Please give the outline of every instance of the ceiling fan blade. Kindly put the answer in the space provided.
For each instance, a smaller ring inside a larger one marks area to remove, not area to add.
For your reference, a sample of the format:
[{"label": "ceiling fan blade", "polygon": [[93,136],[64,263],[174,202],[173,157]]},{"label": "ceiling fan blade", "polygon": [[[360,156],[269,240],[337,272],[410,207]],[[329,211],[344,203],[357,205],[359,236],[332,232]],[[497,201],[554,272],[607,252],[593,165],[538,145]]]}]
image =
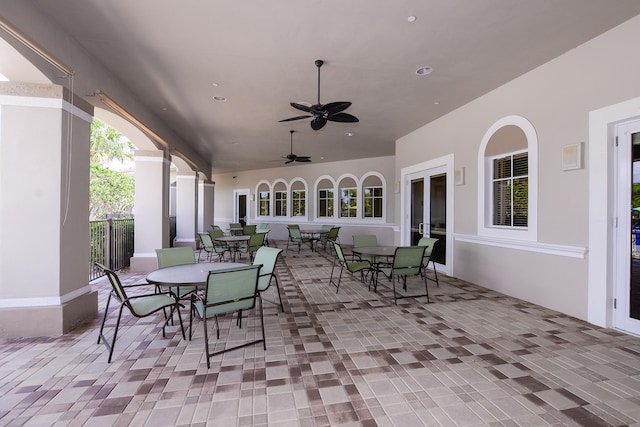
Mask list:
[{"label": "ceiling fan blade", "polygon": [[340,113],[329,116],[327,119],[328,120],[336,122],[348,123],[352,123],[359,122],[358,118],[350,114],[346,113]]},{"label": "ceiling fan blade", "polygon": [[320,130],[326,124],[327,120],[326,118],[320,116],[316,116],[311,122],[311,128],[315,131]]},{"label": "ceiling fan blade", "polygon": [[323,110],[327,112],[327,114],[331,116],[332,115],[339,113],[350,107],[353,104],[350,102],[334,102],[323,105]]},{"label": "ceiling fan blade", "polygon": [[307,112],[311,112],[311,107],[301,104],[293,102],[291,102],[290,105],[295,108],[302,111]]},{"label": "ceiling fan blade", "polygon": [[281,120],[278,122],[285,122],[299,120],[314,117],[310,115],[306,115],[308,116],[299,116],[293,117],[286,119]]},{"label": "ceiling fan blade", "polygon": [[311,162],[311,159],[309,157],[303,156],[301,157],[299,157],[295,160],[298,162]]},{"label": "ceiling fan blade", "polygon": [[295,159],[293,158],[291,159],[286,161],[285,164],[288,164],[294,161]]}]

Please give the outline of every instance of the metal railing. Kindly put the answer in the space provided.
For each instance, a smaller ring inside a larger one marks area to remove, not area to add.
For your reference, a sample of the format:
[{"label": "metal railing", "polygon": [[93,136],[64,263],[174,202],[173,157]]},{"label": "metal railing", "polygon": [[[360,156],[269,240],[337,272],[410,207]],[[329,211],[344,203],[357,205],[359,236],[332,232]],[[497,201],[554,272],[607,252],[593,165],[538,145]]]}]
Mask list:
[{"label": "metal railing", "polygon": [[[134,249],[134,219],[121,219],[117,220],[109,219],[96,221],[89,221],[90,231],[90,262],[89,279],[90,281],[103,276],[104,274],[102,270],[95,267],[96,262],[103,264],[114,270],[119,270],[130,266],[130,259],[133,255]],[[173,242],[176,235],[176,216],[171,216],[169,221],[170,246],[173,247]]]},{"label": "metal railing", "polygon": [[118,220],[108,219],[99,221],[90,221],[90,261],[89,280],[93,280],[104,275],[102,271],[94,266],[96,262],[103,264],[114,270],[118,270],[130,266],[130,259],[133,255],[134,247],[134,219],[124,219]]}]

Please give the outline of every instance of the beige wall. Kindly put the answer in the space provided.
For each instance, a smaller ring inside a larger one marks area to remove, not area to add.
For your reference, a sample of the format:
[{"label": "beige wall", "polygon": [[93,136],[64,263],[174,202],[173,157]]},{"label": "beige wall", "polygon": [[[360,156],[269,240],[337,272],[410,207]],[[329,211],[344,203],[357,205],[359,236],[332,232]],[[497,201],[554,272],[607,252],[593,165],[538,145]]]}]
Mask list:
[{"label": "beige wall", "polygon": [[[283,180],[289,183],[296,178],[301,178],[306,181],[308,190],[307,203],[308,219],[275,217],[265,218],[256,218],[257,197],[250,204],[249,223],[266,222],[270,224],[270,238],[284,240],[288,237],[286,225],[293,222],[309,226],[324,224],[334,224],[341,227],[340,238],[343,243],[351,245],[353,234],[362,234],[369,233],[376,234],[382,243],[392,244],[396,236],[394,207],[397,196],[394,192],[394,156],[325,163],[313,163],[258,170],[213,175],[212,179],[215,183],[215,223],[224,229],[233,218],[233,190],[248,189],[251,195],[255,194],[257,184],[264,179],[272,184],[277,180]],[[314,187],[317,180],[323,176],[330,176],[336,181],[345,174],[351,174],[360,179],[369,172],[379,172],[386,180],[386,220],[373,220],[333,218],[316,218],[315,213]]]},{"label": "beige wall", "polygon": [[[561,166],[563,145],[585,143],[586,158],[589,154],[588,127],[589,111],[640,96],[640,56],[631,53],[637,51],[637,42],[640,38],[640,16],[620,26],[439,119],[399,139],[396,146],[396,177],[402,168],[448,154],[454,153],[456,168],[466,168],[466,184],[455,187],[455,221],[454,276],[585,319],[587,315],[587,279],[588,255],[575,258],[571,255],[576,248],[588,248],[588,203],[589,199],[588,172],[586,168],[564,172]],[[469,236],[477,238],[478,176],[478,150],[483,136],[493,123],[507,115],[519,115],[531,122],[537,134],[539,152],[538,243],[529,250],[502,248],[485,244],[479,239],[464,239]],[[563,254],[550,254],[549,244]],[[400,215],[400,206],[396,205],[396,216]]]}]

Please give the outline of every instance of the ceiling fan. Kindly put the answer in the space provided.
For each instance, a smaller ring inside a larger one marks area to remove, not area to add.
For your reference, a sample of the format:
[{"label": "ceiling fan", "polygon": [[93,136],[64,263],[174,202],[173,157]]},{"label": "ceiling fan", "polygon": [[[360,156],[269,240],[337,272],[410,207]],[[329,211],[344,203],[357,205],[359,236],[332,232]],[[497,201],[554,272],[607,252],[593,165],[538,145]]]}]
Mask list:
[{"label": "ceiling fan", "polygon": [[291,138],[291,149],[290,154],[283,158],[287,159],[284,164],[288,164],[294,162],[294,161],[307,163],[311,162],[311,158],[308,156],[298,156],[293,153],[293,136],[294,130],[290,130]]},{"label": "ceiling fan", "polygon": [[278,121],[283,122],[292,121],[309,118],[314,118],[311,122],[311,128],[316,131],[324,127],[327,121],[341,122],[346,123],[352,123],[359,122],[358,118],[350,114],[342,112],[351,106],[352,102],[332,102],[324,105],[320,103],[320,69],[325,61],[320,60],[316,60],[315,64],[318,70],[318,100],[316,105],[308,106],[293,102],[290,103],[291,106],[299,110],[309,113],[310,115],[298,116]]}]

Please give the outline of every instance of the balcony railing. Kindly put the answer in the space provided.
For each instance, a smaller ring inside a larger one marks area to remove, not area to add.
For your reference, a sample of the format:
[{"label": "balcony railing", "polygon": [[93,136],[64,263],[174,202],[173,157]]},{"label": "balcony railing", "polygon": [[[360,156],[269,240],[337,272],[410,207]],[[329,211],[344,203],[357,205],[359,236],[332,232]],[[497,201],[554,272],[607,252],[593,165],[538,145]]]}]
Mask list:
[{"label": "balcony railing", "polygon": [[99,221],[90,221],[90,248],[91,252],[89,276],[89,280],[93,280],[105,274],[102,271],[94,266],[96,262],[103,264],[112,269],[117,270],[130,266],[130,259],[133,255],[134,247],[134,219],[124,219],[118,220],[108,219]]},{"label": "balcony railing", "polygon": [[[96,262],[103,264],[113,270],[119,270],[130,266],[130,259],[133,255],[134,249],[134,219],[122,219],[118,220],[109,219],[97,221],[90,221],[90,247],[91,253],[90,257],[89,276],[90,281],[105,275],[101,270],[95,267]],[[176,235],[176,216],[171,216],[169,221],[170,246],[172,246]]]}]

